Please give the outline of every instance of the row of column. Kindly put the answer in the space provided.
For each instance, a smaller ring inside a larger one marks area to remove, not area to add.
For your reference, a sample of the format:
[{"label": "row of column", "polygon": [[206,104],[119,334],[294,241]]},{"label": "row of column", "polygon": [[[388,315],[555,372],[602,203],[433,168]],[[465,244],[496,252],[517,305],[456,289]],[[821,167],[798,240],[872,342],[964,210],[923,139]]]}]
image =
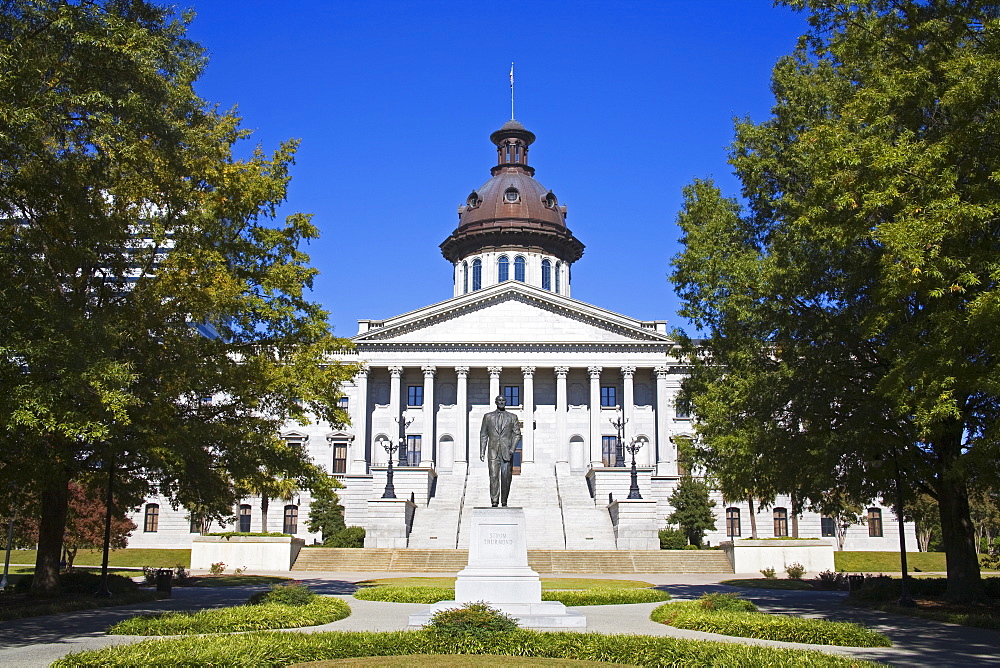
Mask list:
[{"label": "row of column", "polygon": [[[423,391],[423,417],[421,466],[433,466],[432,456],[436,435],[434,384],[437,367],[432,365],[421,366],[424,378]],[[369,368],[364,368],[356,374],[357,401],[353,402],[354,448],[355,469],[363,467],[367,440],[368,382]],[[603,366],[589,366],[590,390],[590,462],[593,467],[602,466],[601,377]],[[522,393],[522,411],[525,427],[522,431],[522,465],[534,463],[534,382],[535,366],[520,366],[523,378]],[[656,386],[656,438],[663,441],[669,432],[670,408],[669,398],[679,389],[680,379],[669,380],[670,368],[661,364],[653,369]],[[561,462],[569,462],[569,447],[567,431],[568,398],[567,389],[568,366],[555,366],[554,371],[556,382],[556,427],[557,459]],[[634,383],[635,366],[627,365],[620,367],[623,383],[623,416],[626,420],[624,442],[630,443],[633,435]],[[403,419],[401,407],[401,380],[404,368],[400,366],[389,366],[390,382],[389,410],[397,423]],[[468,407],[468,380],[469,366],[454,366],[457,382],[456,402],[459,407]],[[454,447],[456,461],[465,461],[468,432],[468,417],[458,420]],[[501,366],[488,366],[490,403],[500,392]],[[663,444],[657,450],[657,462],[666,463],[670,449]],[[377,453],[372,447],[372,463],[385,463],[386,453]]]}]

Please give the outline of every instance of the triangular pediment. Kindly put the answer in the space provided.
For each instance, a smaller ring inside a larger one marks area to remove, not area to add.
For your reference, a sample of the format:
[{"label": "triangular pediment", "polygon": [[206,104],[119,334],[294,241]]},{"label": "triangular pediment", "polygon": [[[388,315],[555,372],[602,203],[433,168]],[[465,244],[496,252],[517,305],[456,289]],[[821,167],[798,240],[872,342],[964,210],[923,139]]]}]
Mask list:
[{"label": "triangular pediment", "polygon": [[369,330],[353,338],[353,342],[436,343],[672,343],[670,337],[656,329],[656,324],[637,320],[516,281],[511,281],[379,322],[371,322]]}]

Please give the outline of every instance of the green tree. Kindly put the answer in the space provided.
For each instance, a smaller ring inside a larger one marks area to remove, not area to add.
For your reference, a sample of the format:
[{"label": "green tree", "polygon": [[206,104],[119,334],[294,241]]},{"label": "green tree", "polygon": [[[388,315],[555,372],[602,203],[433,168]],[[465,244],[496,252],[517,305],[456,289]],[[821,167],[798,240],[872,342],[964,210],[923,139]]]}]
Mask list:
[{"label": "green tree", "polygon": [[343,506],[339,503],[339,499],[335,489],[344,487],[336,479],[330,478],[334,484],[321,488],[313,490],[307,526],[310,532],[320,533],[324,544],[329,544],[335,536],[346,528]]},{"label": "green tree", "polygon": [[331,335],[324,310],[304,297],[316,272],[299,246],[318,235],[308,216],[296,214],[275,222],[276,207],[284,200],[295,143],[284,144],[270,156],[259,148],[243,161],[233,158],[233,145],[248,135],[233,112],[221,112],[194,94],[193,84],[205,65],[203,49],[184,36],[190,17],[140,0],[104,0],[89,2],[11,0],[0,7],[0,119],[0,477],[20,493],[40,498],[38,552],[32,592],[54,594],[68,508],[70,482],[112,468],[120,495],[135,497],[157,491],[211,519],[230,515],[238,497],[234,482],[264,471],[291,480],[306,474],[311,466],[302,452],[284,447],[276,432],[285,420],[323,419],[339,425],[348,418],[336,405],[339,384],[355,370],[330,360],[349,344]]},{"label": "green tree", "polygon": [[682,313],[710,335],[705,350],[693,356],[692,400],[708,447],[726,435],[768,434],[755,443],[760,457],[787,471],[811,470],[805,484],[808,501],[817,502],[832,481],[860,498],[892,494],[897,463],[906,489],[926,492],[938,501],[948,568],[948,599],[959,601],[983,597],[966,481],[976,468],[996,471],[1000,341],[992,334],[999,322],[1000,240],[996,222],[1000,213],[1000,133],[1000,26],[995,3],[981,0],[903,2],[896,0],[789,0],[783,4],[809,11],[810,30],[793,54],[778,61],[773,74],[774,105],[771,118],[761,123],[738,121],[730,160],[742,182],[746,207],[724,197],[712,183],[700,180],[687,188],[681,216],[685,249],[674,261],[673,281],[684,302]]},{"label": "green tree", "polygon": [[703,537],[706,531],[715,529],[715,519],[712,509],[715,505],[714,501],[710,500],[708,485],[702,480],[689,475],[683,475],[668,500],[674,511],[667,517],[667,521],[679,525],[686,535],[688,540],[691,545],[701,546]]}]

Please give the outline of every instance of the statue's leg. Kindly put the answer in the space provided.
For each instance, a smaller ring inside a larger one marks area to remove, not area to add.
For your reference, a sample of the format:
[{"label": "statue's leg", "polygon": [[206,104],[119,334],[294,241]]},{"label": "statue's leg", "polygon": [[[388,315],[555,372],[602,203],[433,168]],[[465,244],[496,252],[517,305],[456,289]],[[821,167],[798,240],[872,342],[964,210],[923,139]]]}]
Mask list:
[{"label": "statue's leg", "polygon": [[508,499],[512,478],[512,460],[501,461],[500,469],[501,489],[501,506],[507,506]]},{"label": "statue's leg", "polygon": [[501,461],[499,456],[488,456],[488,465],[490,485],[490,489],[491,505],[495,507],[498,505],[500,499],[501,481]]}]

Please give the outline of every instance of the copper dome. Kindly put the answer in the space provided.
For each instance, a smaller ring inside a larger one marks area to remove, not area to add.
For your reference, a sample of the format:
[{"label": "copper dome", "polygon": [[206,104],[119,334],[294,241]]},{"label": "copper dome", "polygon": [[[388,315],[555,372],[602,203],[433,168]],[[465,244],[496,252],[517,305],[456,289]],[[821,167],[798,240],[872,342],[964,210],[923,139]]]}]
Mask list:
[{"label": "copper dome", "polygon": [[445,257],[452,262],[484,250],[504,248],[516,248],[545,252],[568,262],[574,262],[582,256],[584,245],[574,237],[565,224],[566,207],[559,204],[557,197],[533,178],[534,169],[527,165],[528,148],[536,136],[512,118],[489,137],[498,150],[498,164],[491,169],[492,178],[469,194],[464,205],[459,207],[459,226],[440,246]]}]

